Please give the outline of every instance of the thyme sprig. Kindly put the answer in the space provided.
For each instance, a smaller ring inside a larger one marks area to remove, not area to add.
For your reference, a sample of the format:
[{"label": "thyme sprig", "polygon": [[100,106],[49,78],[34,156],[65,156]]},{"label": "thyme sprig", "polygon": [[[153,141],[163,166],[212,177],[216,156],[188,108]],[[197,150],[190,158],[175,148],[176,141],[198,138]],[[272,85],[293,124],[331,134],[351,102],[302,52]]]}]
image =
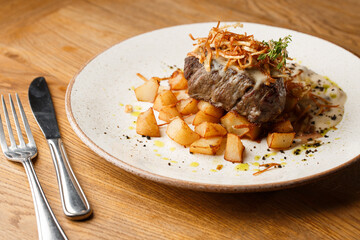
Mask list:
[{"label": "thyme sprig", "polygon": [[268,51],[267,52],[260,55],[257,59],[260,60],[265,60],[267,57],[269,61],[276,61],[277,63],[277,69],[281,69],[286,63],[286,59],[288,58],[288,54],[286,49],[288,45],[292,40],[291,39],[291,35],[289,35],[281,39],[280,37],[278,41],[272,40],[271,40],[267,42],[264,41],[261,43],[269,47]]}]

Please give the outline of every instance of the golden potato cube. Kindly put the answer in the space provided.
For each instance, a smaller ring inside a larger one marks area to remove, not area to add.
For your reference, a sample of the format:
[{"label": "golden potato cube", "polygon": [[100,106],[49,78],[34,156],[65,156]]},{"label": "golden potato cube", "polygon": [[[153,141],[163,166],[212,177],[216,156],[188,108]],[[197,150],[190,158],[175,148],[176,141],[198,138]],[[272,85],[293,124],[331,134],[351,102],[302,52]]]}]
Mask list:
[{"label": "golden potato cube", "polygon": [[193,121],[193,125],[196,126],[202,123],[203,122],[209,122],[218,123],[220,121],[219,118],[214,117],[210,115],[208,115],[205,113],[201,111],[198,111],[195,116],[194,120]]},{"label": "golden potato cube", "polygon": [[167,128],[166,132],[169,137],[174,141],[184,146],[187,146],[191,144],[200,138],[200,136],[196,133],[179,117],[175,117],[170,123]]},{"label": "golden potato cube", "polygon": [[188,83],[184,76],[183,72],[179,69],[173,73],[168,81],[171,89],[174,90],[180,90],[187,89],[188,87]]},{"label": "golden potato cube", "polygon": [[260,132],[260,127],[259,127],[254,124],[249,122],[246,117],[242,116],[235,112],[228,112],[227,114],[220,119],[221,120],[221,124],[225,127],[228,132],[233,133],[241,137],[245,134],[247,136],[251,139],[254,140],[259,136]]},{"label": "golden potato cube", "polygon": [[176,91],[174,90],[173,92],[179,102],[181,100],[190,98],[189,94],[188,96],[188,91],[186,90],[180,90]]},{"label": "golden potato cube", "polygon": [[239,125],[245,125],[249,124],[249,121],[244,117],[240,115],[235,112],[229,112],[223,116],[220,120],[221,120],[221,124],[228,130],[226,131],[237,134],[236,132],[236,128],[234,128],[234,126]]},{"label": "golden potato cube", "polygon": [[220,148],[222,140],[222,137],[215,137],[211,138],[201,138],[190,145],[190,152],[192,153],[196,153],[210,155],[215,155],[216,153]]},{"label": "golden potato cube", "polygon": [[199,110],[203,111],[205,113],[208,115],[218,118],[222,117],[224,110],[220,108],[218,108],[209,103],[205,101],[199,101],[198,106]]},{"label": "golden potato cube", "polygon": [[137,100],[139,101],[150,102],[154,102],[155,98],[156,98],[159,85],[158,81],[152,79],[152,80],[150,79],[140,86],[134,89],[136,90],[134,90]]},{"label": "golden potato cube", "polygon": [[292,143],[296,133],[294,132],[290,132],[292,133],[269,133],[267,137],[267,143],[269,148],[276,149],[280,150],[289,148],[290,147]]},{"label": "golden potato cube", "polygon": [[[158,89],[158,94],[159,94],[164,91],[170,90],[170,87],[168,86],[160,85]],[[156,99],[155,100],[156,102]]]},{"label": "golden potato cube", "polygon": [[172,91],[168,90],[163,90],[165,91],[160,92],[156,98],[153,106],[154,110],[159,111],[165,106],[175,106],[178,100],[176,98]]},{"label": "golden potato cube", "polygon": [[199,134],[201,137],[206,138],[214,137],[219,136],[225,136],[227,133],[226,129],[222,126],[220,124],[208,122],[203,122],[195,127],[195,132]]},{"label": "golden potato cube", "polygon": [[181,114],[185,115],[194,114],[198,112],[199,111],[198,106],[197,107],[198,102],[197,100],[192,98],[187,98],[189,99],[184,99],[179,101],[176,105],[176,107]]},{"label": "golden potato cube", "polygon": [[140,113],[137,119],[136,126],[136,132],[141,135],[153,137],[160,137],[160,132],[159,127],[157,124],[155,116],[152,108],[149,108],[147,111]]},{"label": "golden potato cube", "polygon": [[275,124],[272,130],[272,132],[274,132],[285,133],[294,132],[294,130],[292,125],[290,121],[291,120],[285,120],[287,121],[280,122]]},{"label": "golden potato cube", "polygon": [[192,124],[194,120],[195,116],[195,114],[189,114],[191,115],[183,116],[184,121],[188,124]]},{"label": "golden potato cube", "polygon": [[239,136],[236,135],[231,133],[228,133],[227,136],[227,140],[225,152],[224,157],[224,159],[231,162],[235,162],[242,163],[243,161],[243,152],[245,148],[244,147]]},{"label": "golden potato cube", "polygon": [[243,125],[236,125],[232,127],[232,132],[237,135],[241,138],[246,135],[246,134],[250,132],[250,125],[246,124],[241,124]]},{"label": "golden potato cube", "polygon": [[250,138],[252,140],[256,140],[259,136],[261,132],[261,128],[258,126],[254,124],[251,124],[249,130],[250,131],[246,133],[246,136]]},{"label": "golden potato cube", "polygon": [[169,106],[165,106],[160,110],[158,118],[166,122],[170,122],[173,118],[177,117],[181,117],[181,115],[178,111],[176,107],[172,106],[174,107]]}]

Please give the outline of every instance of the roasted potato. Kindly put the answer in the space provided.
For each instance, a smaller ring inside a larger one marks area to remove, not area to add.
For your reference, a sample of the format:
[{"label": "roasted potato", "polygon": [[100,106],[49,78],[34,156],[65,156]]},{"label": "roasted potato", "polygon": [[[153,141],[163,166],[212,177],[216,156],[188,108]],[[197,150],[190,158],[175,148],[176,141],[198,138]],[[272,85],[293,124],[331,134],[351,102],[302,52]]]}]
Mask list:
[{"label": "roasted potato", "polygon": [[185,115],[194,114],[198,112],[199,110],[197,106],[198,102],[196,99],[190,98],[186,98],[188,99],[183,99],[179,101],[176,105],[177,110],[182,114]]},{"label": "roasted potato", "polygon": [[150,79],[140,86],[134,89],[136,90],[134,90],[137,100],[139,101],[150,102],[154,102],[155,98],[156,98],[159,86],[159,82],[153,79]]},{"label": "roasted potato", "polygon": [[249,122],[245,117],[240,115],[235,112],[228,112],[227,114],[220,119],[221,120],[221,124],[226,128],[228,132],[233,133],[240,136],[243,136],[244,134],[250,138],[250,139],[254,140],[259,136],[260,132],[260,127],[259,127],[254,124]]},{"label": "roasted potato", "polygon": [[[222,125],[226,128],[228,132],[236,134],[240,133],[239,135],[243,134],[243,130],[240,131],[236,130],[238,129],[233,127],[235,126],[244,125],[248,125],[249,123],[247,119],[234,112],[228,112],[227,114],[223,116],[220,120]],[[242,128],[237,128],[240,129]]]},{"label": "roasted potato", "polygon": [[153,106],[154,110],[159,111],[165,106],[175,106],[178,100],[176,98],[172,91],[168,90],[164,90],[158,94],[156,98]]},{"label": "roasted potato", "polygon": [[241,138],[247,134],[248,132],[249,134],[250,128],[251,126],[248,124],[242,124],[240,125],[236,125],[232,127],[234,129],[233,132],[234,133]]},{"label": "roasted potato", "polygon": [[199,110],[202,111],[206,114],[212,116],[216,118],[218,118],[222,117],[224,110],[220,108],[218,108],[209,103],[205,101],[199,101],[198,106]]},{"label": "roasted potato", "polygon": [[267,137],[267,143],[269,148],[276,149],[280,150],[289,148],[290,147],[292,143],[296,133],[295,132],[287,133],[280,133],[274,132],[276,133],[269,133]]},{"label": "roasted potato", "polygon": [[201,137],[206,138],[214,137],[219,136],[225,136],[227,133],[226,129],[222,126],[220,124],[208,122],[203,122],[195,127],[195,132],[199,134]]},{"label": "roasted potato", "polygon": [[285,120],[287,121],[280,122],[275,124],[272,130],[272,132],[274,132],[285,133],[294,132],[294,130],[292,125],[290,121],[291,120]]},{"label": "roasted potato", "polygon": [[188,124],[192,124],[194,120],[195,116],[195,114],[191,114],[189,115],[183,116],[184,121]]},{"label": "roasted potato", "polygon": [[219,149],[221,145],[222,139],[222,137],[214,137],[212,138],[201,138],[190,145],[190,152],[192,153],[196,153],[210,155],[215,155],[216,153]]},{"label": "roasted potato", "polygon": [[258,126],[254,124],[251,124],[249,128],[249,133],[248,131],[245,135],[251,139],[252,140],[256,140],[259,136],[261,132],[261,128]]},{"label": "roasted potato", "polygon": [[178,111],[176,107],[172,106],[166,106],[162,107],[159,113],[159,114],[158,118],[166,122],[170,122],[173,118],[177,117],[181,117],[181,115]]},{"label": "roasted potato", "polygon": [[158,94],[159,94],[164,91],[169,90],[170,90],[170,87],[168,86],[160,85],[158,89]]},{"label": "roasted potato", "polygon": [[243,152],[245,148],[244,147],[239,136],[236,135],[231,133],[228,133],[227,136],[227,140],[225,152],[224,157],[225,160],[233,162],[239,162],[239,163],[243,162]]},{"label": "roasted potato", "polygon": [[188,88],[188,84],[186,78],[185,80],[184,74],[179,68],[177,71],[173,72],[173,73],[168,81],[171,89],[174,90],[181,90],[186,89]]},{"label": "roasted potato", "polygon": [[152,108],[149,108],[147,111],[140,113],[137,119],[136,126],[136,132],[141,135],[153,137],[160,137],[160,132],[159,127],[157,124],[155,116]]},{"label": "roasted potato", "polygon": [[210,115],[208,115],[202,111],[198,111],[195,116],[194,120],[193,121],[193,125],[196,126],[202,123],[203,122],[209,122],[218,123],[220,121],[219,118],[214,117]]},{"label": "roasted potato", "polygon": [[181,100],[190,98],[189,94],[188,96],[188,91],[186,90],[180,90],[176,91],[173,91],[173,92],[179,102]]},{"label": "roasted potato", "polygon": [[175,117],[170,123],[167,128],[166,132],[169,137],[176,142],[184,146],[187,146],[191,144],[200,138],[200,136],[196,133],[179,117]]}]

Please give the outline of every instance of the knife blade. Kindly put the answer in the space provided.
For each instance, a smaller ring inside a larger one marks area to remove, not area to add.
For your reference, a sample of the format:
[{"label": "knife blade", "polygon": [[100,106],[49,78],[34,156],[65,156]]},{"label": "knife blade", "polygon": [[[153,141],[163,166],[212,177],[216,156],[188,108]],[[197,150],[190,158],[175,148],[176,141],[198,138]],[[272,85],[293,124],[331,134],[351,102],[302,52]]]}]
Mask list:
[{"label": "knife blade", "polygon": [[29,87],[28,94],[30,104],[33,114],[48,143],[55,168],[57,177],[63,210],[66,216],[74,220],[79,220],[87,218],[91,215],[92,211],[85,195],[71,168],[63,143],[60,137],[60,133],[52,100],[47,83],[44,77],[38,77],[32,81]]},{"label": "knife blade", "polygon": [[41,77],[35,79],[30,85],[29,90],[29,99],[32,110],[35,117],[43,133],[47,139],[60,138],[60,134],[51,96],[45,78]]}]

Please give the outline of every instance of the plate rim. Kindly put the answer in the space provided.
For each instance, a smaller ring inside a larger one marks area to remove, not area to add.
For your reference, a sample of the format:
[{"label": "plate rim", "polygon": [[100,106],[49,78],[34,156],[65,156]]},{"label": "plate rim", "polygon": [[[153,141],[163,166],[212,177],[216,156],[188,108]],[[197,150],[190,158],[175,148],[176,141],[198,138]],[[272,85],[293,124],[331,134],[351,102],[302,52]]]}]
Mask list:
[{"label": "plate rim", "polygon": [[[316,181],[331,174],[339,171],[360,160],[360,154],[342,164],[322,172],[300,178],[272,183],[247,185],[215,184],[195,182],[195,181],[184,180],[168,177],[138,168],[110,154],[100,147],[85,134],[76,121],[71,106],[71,95],[74,84],[78,76],[88,64],[100,55],[115,46],[125,41],[127,41],[145,34],[170,28],[196,24],[210,24],[216,22],[201,22],[195,23],[178,25],[157,29],[134,36],[117,43],[102,51],[84,63],[77,73],[73,76],[68,85],[65,96],[65,108],[67,117],[70,124],[76,134],[85,145],[102,158],[103,158],[117,167],[143,178],[167,185],[193,190],[211,192],[226,192],[230,193],[249,192],[256,192],[271,191],[289,188],[302,185]],[[320,39],[340,48],[357,57],[354,53],[346,49],[327,40],[305,33],[290,29],[289,30]],[[280,27],[258,23],[246,22],[240,22],[246,24],[252,24],[287,29]]]}]

